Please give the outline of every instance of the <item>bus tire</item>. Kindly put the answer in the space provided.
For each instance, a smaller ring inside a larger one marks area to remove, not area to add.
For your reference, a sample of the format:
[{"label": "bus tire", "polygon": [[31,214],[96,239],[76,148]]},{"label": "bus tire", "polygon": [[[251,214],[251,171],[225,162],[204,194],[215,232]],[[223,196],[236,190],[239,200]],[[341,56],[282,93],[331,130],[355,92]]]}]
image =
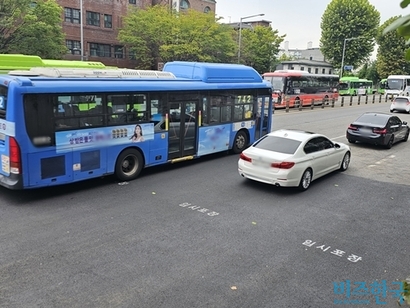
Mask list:
[{"label": "bus tire", "polygon": [[138,150],[131,148],[125,150],[118,156],[115,167],[115,176],[121,181],[129,181],[137,178],[141,171],[143,167],[143,158],[141,154]]},{"label": "bus tire", "polygon": [[239,130],[235,136],[233,145],[232,150],[233,153],[238,154],[242,152],[248,145],[249,141],[248,135],[247,135],[246,131],[242,130]]}]

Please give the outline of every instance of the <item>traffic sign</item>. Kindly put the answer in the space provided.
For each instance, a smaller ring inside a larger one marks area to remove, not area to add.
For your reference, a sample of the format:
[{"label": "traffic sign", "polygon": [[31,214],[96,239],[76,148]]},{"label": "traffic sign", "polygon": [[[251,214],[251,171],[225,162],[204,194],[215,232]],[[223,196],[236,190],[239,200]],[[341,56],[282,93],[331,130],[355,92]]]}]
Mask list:
[{"label": "traffic sign", "polygon": [[344,70],[349,71],[353,70],[353,66],[349,65],[345,65],[344,68]]}]

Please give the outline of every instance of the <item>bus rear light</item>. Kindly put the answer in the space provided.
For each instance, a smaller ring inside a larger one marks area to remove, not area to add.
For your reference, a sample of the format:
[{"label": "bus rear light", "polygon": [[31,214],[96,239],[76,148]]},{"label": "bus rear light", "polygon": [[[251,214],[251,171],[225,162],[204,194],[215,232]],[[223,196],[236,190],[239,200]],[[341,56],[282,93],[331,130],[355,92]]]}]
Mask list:
[{"label": "bus rear light", "polygon": [[20,148],[16,140],[12,137],[10,137],[9,140],[9,145],[10,165],[10,172],[16,174],[20,174],[21,168],[21,157]]},{"label": "bus rear light", "polygon": [[240,159],[241,159],[248,162],[252,162],[252,159],[246,156],[245,154],[241,153],[240,155]]},{"label": "bus rear light", "polygon": [[272,162],[271,167],[275,168],[284,169],[288,169],[292,168],[295,164],[294,162],[282,162],[278,163],[276,162],[277,163],[273,163]]}]

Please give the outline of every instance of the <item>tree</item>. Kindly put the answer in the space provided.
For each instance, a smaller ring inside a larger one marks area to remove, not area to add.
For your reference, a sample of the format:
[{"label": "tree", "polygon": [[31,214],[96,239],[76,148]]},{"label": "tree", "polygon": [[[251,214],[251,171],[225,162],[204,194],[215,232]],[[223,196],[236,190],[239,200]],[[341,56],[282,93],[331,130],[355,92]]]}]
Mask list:
[{"label": "tree", "polygon": [[[398,33],[398,35],[403,37],[406,41],[406,45],[410,45],[410,15],[406,15],[400,17],[395,20],[383,30],[383,34],[385,35],[390,32],[394,31]],[[410,4],[410,0],[402,0],[400,4],[401,8],[405,8]],[[405,56],[406,60],[410,61],[410,49],[407,49],[406,54]]]},{"label": "tree", "polygon": [[380,26],[376,40],[378,45],[379,45],[377,57],[377,70],[379,74],[382,78],[387,78],[388,75],[396,74],[401,75],[410,73],[410,67],[409,63],[405,60],[406,48],[406,42],[404,38],[397,33],[397,31],[390,32],[383,34],[385,29],[395,21],[399,19],[400,15],[389,19],[384,24]]},{"label": "tree", "polygon": [[165,6],[154,6],[146,9],[131,11],[124,19],[125,25],[119,34],[119,40],[133,51],[134,51],[140,68],[146,68],[155,69],[160,61],[166,62],[175,60],[196,61],[221,62],[230,62],[234,56],[235,46],[235,42],[232,37],[232,28],[219,24],[213,14],[206,14],[192,10],[180,13],[174,12],[170,12]]},{"label": "tree", "polygon": [[278,61],[277,56],[279,52],[279,48],[285,37],[285,35],[281,36],[278,35],[278,31],[269,27],[261,26],[256,26],[252,29],[242,29],[241,54],[241,62],[254,68],[260,73],[262,73],[270,71]]},{"label": "tree", "polygon": [[37,55],[44,58],[59,59],[67,52],[64,41],[64,35],[61,24],[61,19],[62,9],[55,0],[37,0],[34,2],[30,0],[0,0],[0,53],[19,53],[33,55]]},{"label": "tree", "polygon": [[194,10],[189,10],[175,15],[174,22],[173,35],[168,37],[164,44],[160,48],[161,57],[164,61],[181,60],[188,61],[211,62],[231,62],[233,58],[236,44],[232,37],[232,27],[218,23],[214,14],[207,14]]},{"label": "tree", "polygon": [[[380,21],[380,14],[368,0],[332,0],[326,9],[322,17],[321,26],[321,37],[320,44],[321,50],[327,60],[335,67],[340,67],[342,61],[344,45],[346,41],[344,63],[357,67],[368,59],[374,47],[374,41]],[[349,40],[344,39],[356,38]]]},{"label": "tree", "polygon": [[372,80],[374,84],[376,84],[380,81],[380,77],[377,71],[377,61],[369,61],[371,62],[366,62],[359,71],[358,73],[358,77],[361,78],[365,79]]}]

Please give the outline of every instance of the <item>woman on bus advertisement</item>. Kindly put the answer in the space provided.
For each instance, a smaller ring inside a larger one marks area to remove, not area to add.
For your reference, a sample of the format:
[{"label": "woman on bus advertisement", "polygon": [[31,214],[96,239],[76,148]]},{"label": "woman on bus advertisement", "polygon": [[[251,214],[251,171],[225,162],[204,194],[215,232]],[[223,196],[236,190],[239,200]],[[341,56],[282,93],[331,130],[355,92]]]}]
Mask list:
[{"label": "woman on bus advertisement", "polygon": [[144,141],[143,132],[142,134],[142,129],[141,125],[137,124],[134,129],[134,133],[130,139],[133,142],[142,142]]}]

